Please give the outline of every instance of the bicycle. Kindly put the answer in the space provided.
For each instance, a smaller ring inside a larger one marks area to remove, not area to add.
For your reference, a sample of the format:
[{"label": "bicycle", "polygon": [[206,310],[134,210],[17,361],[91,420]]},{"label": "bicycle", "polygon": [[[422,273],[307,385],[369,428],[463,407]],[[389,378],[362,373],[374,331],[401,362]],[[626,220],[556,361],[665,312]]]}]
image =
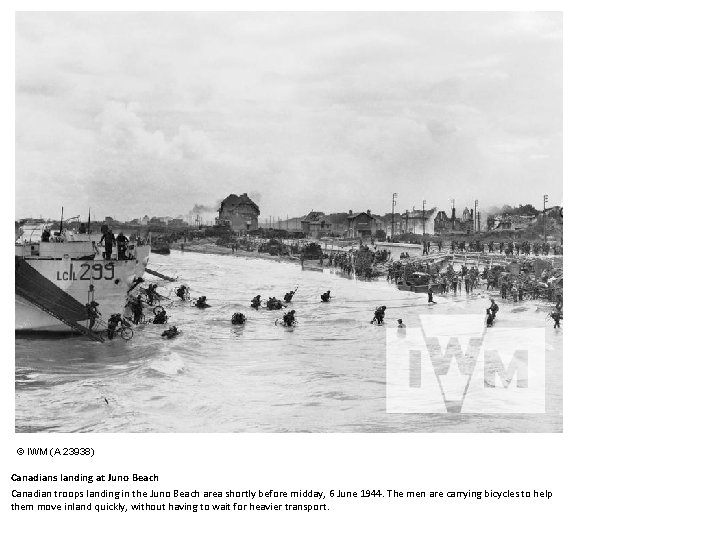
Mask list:
[{"label": "bicycle", "polygon": [[[132,327],[132,325],[126,318],[122,317],[120,321],[120,328],[115,330],[115,335],[119,335],[123,340],[128,341],[133,338],[134,334]],[[96,322],[96,328],[102,328],[107,334],[108,326],[105,321],[98,319]]]},{"label": "bicycle", "polygon": [[123,321],[123,325],[119,333],[121,338],[126,341],[128,341],[133,338],[134,334],[133,330],[130,326],[130,323],[129,323],[124,320]]}]

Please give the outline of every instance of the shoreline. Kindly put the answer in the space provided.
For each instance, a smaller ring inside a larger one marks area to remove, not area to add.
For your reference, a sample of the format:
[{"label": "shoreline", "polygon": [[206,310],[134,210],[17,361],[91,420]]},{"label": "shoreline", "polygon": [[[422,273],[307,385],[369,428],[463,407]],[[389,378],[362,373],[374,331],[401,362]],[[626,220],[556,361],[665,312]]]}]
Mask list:
[{"label": "shoreline", "polygon": [[196,244],[185,244],[184,249],[180,249],[177,245],[173,244],[171,248],[176,251],[181,252],[188,252],[208,254],[213,254],[246,258],[268,260],[279,262],[284,262],[300,264],[299,257],[276,255],[278,256],[271,255],[267,253],[260,253],[256,251],[249,251],[239,250],[232,252],[231,248],[217,245],[212,243],[200,243]]},{"label": "shoreline", "polygon": [[[477,264],[482,260],[484,265],[490,265],[494,261],[498,263],[523,262],[533,261],[537,259],[549,262],[552,267],[563,266],[563,255],[538,256],[534,255],[507,256],[506,254],[494,253],[458,253],[440,252],[413,258],[415,262],[452,261],[456,264]],[[171,249],[180,252],[188,252],[229,256],[251,259],[257,259],[296,264],[301,264],[300,257],[296,255],[272,255],[255,251],[238,250],[233,253],[230,247],[220,246],[210,242],[187,243],[182,250],[177,243],[171,244]],[[317,260],[307,260],[300,267],[316,270],[332,267],[328,265],[320,265]]]}]

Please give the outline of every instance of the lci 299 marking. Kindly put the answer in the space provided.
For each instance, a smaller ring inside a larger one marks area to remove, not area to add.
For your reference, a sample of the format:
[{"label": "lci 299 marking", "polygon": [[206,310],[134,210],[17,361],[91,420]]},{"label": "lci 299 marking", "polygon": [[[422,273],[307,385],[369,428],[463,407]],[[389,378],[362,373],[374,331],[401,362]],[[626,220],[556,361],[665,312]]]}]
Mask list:
[{"label": "lci 299 marking", "polygon": [[109,262],[105,264],[99,263],[89,264],[91,263],[82,263],[80,266],[81,270],[79,276],[75,273],[72,262],[70,265],[70,270],[62,272],[57,271],[56,280],[62,281],[73,280],[101,280],[99,279],[112,280],[115,276],[115,267],[113,262]]}]

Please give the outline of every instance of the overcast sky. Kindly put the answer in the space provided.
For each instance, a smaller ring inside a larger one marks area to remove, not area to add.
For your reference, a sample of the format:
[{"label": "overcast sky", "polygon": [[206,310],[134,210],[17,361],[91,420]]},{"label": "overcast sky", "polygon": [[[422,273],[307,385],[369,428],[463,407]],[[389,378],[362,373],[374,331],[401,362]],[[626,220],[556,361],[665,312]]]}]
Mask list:
[{"label": "overcast sky", "polygon": [[423,205],[447,208],[452,197],[458,206],[530,203],[542,207],[542,193],[548,193],[551,205],[562,203],[562,19],[557,13],[18,13],[16,27],[16,218],[30,216],[55,217],[64,205],[66,215],[86,214],[89,206],[98,218],[108,215],[118,218],[187,214],[195,203],[213,205],[230,193],[250,192],[261,208],[262,217],[306,214],[309,210],[390,212],[392,192],[398,192],[398,211]]}]

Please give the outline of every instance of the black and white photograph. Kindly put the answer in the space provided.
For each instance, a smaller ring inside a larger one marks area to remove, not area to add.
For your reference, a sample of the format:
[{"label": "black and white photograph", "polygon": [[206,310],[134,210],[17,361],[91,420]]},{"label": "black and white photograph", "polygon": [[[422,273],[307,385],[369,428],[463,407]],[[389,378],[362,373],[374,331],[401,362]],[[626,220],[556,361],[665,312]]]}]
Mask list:
[{"label": "black and white photograph", "polygon": [[474,535],[511,538],[715,538],[718,365],[712,340],[717,318],[712,271],[719,104],[717,9],[706,3],[486,1],[356,2],[148,1],[115,3],[11,1],[0,15],[4,102],[4,185],[15,203],[15,308],[0,312],[6,337],[5,392],[0,393],[5,537],[55,540],[151,538],[430,539]]},{"label": "black and white photograph", "polygon": [[15,433],[229,433],[264,432],[563,433],[563,13],[556,11],[430,12],[27,12],[15,15]]}]

